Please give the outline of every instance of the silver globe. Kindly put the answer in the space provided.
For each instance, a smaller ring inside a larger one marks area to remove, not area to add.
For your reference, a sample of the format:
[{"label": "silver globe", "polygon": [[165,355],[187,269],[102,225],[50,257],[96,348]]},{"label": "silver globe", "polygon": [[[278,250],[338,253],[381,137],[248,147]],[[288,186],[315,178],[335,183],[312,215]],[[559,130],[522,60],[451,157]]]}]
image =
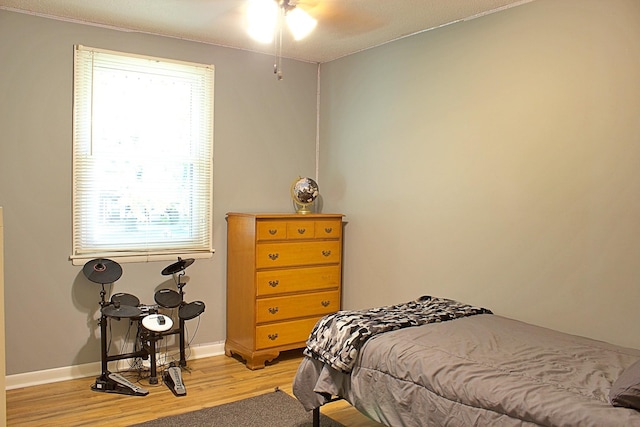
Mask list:
[{"label": "silver globe", "polygon": [[306,177],[298,177],[293,183],[291,187],[291,194],[293,201],[296,206],[296,213],[305,214],[312,212],[309,207],[319,195],[319,189],[317,184],[313,179]]}]

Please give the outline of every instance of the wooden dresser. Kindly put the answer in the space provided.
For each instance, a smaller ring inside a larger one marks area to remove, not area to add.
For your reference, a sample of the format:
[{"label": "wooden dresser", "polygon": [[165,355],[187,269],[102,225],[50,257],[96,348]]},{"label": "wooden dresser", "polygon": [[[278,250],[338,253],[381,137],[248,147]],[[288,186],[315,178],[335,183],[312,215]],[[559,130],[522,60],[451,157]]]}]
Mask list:
[{"label": "wooden dresser", "polygon": [[229,356],[236,354],[243,358],[250,369],[264,368],[266,362],[275,359],[281,351],[304,347],[311,329],[322,316],[339,310],[341,305],[342,243],[342,214],[261,214],[227,213],[227,314],[225,354]]}]

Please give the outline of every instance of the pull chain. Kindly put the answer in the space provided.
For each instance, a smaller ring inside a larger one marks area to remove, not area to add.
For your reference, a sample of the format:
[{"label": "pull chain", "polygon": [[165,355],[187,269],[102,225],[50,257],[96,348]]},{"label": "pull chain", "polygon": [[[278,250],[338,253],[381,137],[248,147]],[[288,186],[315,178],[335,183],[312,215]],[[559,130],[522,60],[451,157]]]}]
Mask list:
[{"label": "pull chain", "polygon": [[282,38],[284,18],[285,13],[284,8],[280,7],[278,14],[278,19],[276,28],[275,47],[275,52],[274,73],[278,81],[283,79],[282,72]]}]

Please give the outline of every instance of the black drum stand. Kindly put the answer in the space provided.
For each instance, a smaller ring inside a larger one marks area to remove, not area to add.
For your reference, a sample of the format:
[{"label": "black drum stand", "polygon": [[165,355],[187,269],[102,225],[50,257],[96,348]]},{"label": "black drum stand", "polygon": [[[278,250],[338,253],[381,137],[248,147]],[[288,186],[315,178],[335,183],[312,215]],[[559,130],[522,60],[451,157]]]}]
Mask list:
[{"label": "black drum stand", "polygon": [[[99,320],[101,351],[101,374],[90,388],[95,391],[141,396],[147,395],[149,391],[132,383],[119,374],[108,372],[108,362],[132,358],[150,359],[150,384],[158,384],[156,360],[156,343],[162,338],[173,335],[178,335],[180,358],[177,367],[173,362],[164,372],[163,381],[176,396],[186,396],[186,389],[182,380],[180,367],[186,367],[185,334],[185,321],[197,317],[204,312],[205,306],[202,301],[184,303],[184,283],[180,280],[184,274],[184,269],[193,263],[193,259],[183,260],[179,257],[177,262],[162,270],[162,275],[174,275],[179,292],[167,289],[159,290],[154,296],[157,306],[141,306],[139,299],[133,295],[122,293],[114,294],[109,302],[106,298],[105,284],[113,283],[121,277],[122,269],[117,262],[106,259],[97,259],[87,262],[83,268],[83,272],[90,281],[101,284],[100,303],[101,316]],[[109,355],[107,345],[107,325],[110,319],[120,320],[126,318],[137,322],[139,340],[141,348],[132,352],[114,355]],[[172,329],[173,323],[171,318],[158,312],[158,307],[169,308],[178,308],[178,327]]]}]

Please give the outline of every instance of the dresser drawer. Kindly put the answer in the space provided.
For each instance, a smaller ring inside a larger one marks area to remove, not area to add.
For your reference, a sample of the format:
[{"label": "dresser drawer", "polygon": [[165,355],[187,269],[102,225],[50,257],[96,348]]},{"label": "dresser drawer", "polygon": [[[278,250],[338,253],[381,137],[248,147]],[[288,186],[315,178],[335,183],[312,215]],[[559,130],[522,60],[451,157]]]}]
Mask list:
[{"label": "dresser drawer", "polygon": [[257,296],[261,296],[288,293],[318,289],[336,288],[339,287],[341,279],[341,268],[338,264],[329,266],[302,268],[297,268],[282,270],[265,270],[256,272]]},{"label": "dresser drawer", "polygon": [[316,221],[315,226],[315,232],[314,234],[316,238],[339,238],[342,233],[342,220],[327,220],[325,221]]},{"label": "dresser drawer", "polygon": [[299,266],[319,264],[324,264],[339,263],[341,258],[341,245],[340,241],[310,241],[308,242],[276,243],[261,243],[257,245],[256,252],[256,266],[258,269],[269,268]]},{"label": "dresser drawer", "polygon": [[304,343],[308,338],[311,331],[317,322],[321,317],[310,318],[299,320],[282,322],[258,326],[256,328],[256,350],[287,345],[297,343]]},{"label": "dresser drawer", "polygon": [[256,225],[256,238],[258,241],[269,240],[285,240],[287,237],[287,222],[283,221],[258,221]]},{"label": "dresser drawer", "polygon": [[315,223],[312,221],[292,221],[287,223],[287,237],[289,240],[304,239],[313,239],[315,236]]},{"label": "dresser drawer", "polygon": [[338,310],[340,306],[340,291],[332,291],[304,294],[291,296],[273,297],[257,300],[256,305],[256,322],[261,323],[285,320],[313,315],[324,315]]}]

